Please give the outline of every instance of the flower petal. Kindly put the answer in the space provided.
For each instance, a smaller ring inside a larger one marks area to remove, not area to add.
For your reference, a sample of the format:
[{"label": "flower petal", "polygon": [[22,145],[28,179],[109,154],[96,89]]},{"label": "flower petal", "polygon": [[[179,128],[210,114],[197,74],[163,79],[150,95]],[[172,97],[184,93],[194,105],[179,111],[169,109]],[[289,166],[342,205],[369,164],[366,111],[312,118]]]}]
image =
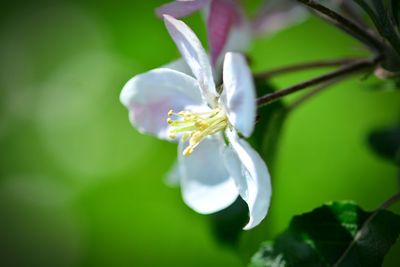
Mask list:
[{"label": "flower petal", "polygon": [[207,55],[199,40],[192,30],[183,22],[175,19],[169,15],[164,15],[164,20],[167,28],[171,36],[175,42],[183,57],[186,61],[199,83],[205,98],[210,104],[214,105],[217,94],[212,73],[212,69]]},{"label": "flower petal", "polygon": [[179,58],[179,59],[173,61],[169,63],[162,66],[161,68],[166,68],[174,70],[188,75],[192,77],[194,77],[194,76],[191,70],[184,59],[183,58]]},{"label": "flower petal", "polygon": [[210,0],[183,0],[179,1],[180,0],[165,4],[156,9],[156,12],[157,16],[161,17],[165,14],[172,16],[176,18],[181,18],[187,16],[200,9],[204,7],[208,4]]},{"label": "flower petal", "polygon": [[241,55],[236,53],[227,53],[225,57],[223,71],[223,79],[224,89],[221,98],[221,103],[225,106],[230,123],[241,133],[246,137],[250,136],[254,128],[256,113],[256,100],[255,89],[252,75],[245,58]]},{"label": "flower petal", "polygon": [[241,13],[239,8],[237,2],[233,0],[218,0],[216,1],[212,1],[210,7],[208,15],[207,24],[208,38],[210,46],[212,63],[215,67],[218,58],[222,52],[224,48],[229,36],[231,31],[235,24],[237,25],[240,23],[241,17],[240,18]]},{"label": "flower petal", "polygon": [[191,155],[183,157],[182,152],[185,147],[183,142],[180,143],[178,156],[181,174],[181,183],[183,199],[188,206],[199,213],[208,214],[222,210],[232,204],[238,196],[238,191],[234,181],[229,174],[223,161],[223,152],[225,145],[223,138],[214,136],[202,141],[195,149]]},{"label": "flower petal", "polygon": [[187,75],[170,69],[160,68],[136,76],[127,82],[122,91],[120,97],[121,102],[129,109],[129,114],[132,125],[141,132],[155,135],[162,139],[169,139],[168,134],[169,124],[166,122],[169,110],[179,111],[183,110],[188,106],[200,106],[204,104],[201,95],[199,85],[195,79]]},{"label": "flower petal", "polygon": [[268,0],[260,10],[258,14],[254,20],[252,26],[254,34],[271,34],[288,27],[294,24],[303,22],[307,18],[309,13],[302,6],[298,5],[295,1],[287,0]]},{"label": "flower petal", "polygon": [[244,228],[246,230],[250,229],[258,225],[267,215],[270,203],[271,193],[271,187],[270,176],[266,165],[262,158],[259,155],[246,141],[239,138],[236,133],[227,131],[227,135],[230,142],[230,146],[224,152],[225,163],[229,172],[236,182],[240,195],[246,202],[249,208],[249,215],[250,219],[248,223]]}]

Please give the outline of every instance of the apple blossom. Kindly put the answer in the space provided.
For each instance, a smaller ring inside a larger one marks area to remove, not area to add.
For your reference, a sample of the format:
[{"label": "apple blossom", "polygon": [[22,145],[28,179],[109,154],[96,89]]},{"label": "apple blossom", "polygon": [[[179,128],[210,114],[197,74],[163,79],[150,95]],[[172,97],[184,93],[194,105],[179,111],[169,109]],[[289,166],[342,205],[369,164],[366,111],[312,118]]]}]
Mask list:
[{"label": "apple blossom", "polygon": [[205,51],[197,37],[186,24],[165,14],[164,19],[167,28],[192,73],[193,77],[187,74],[167,67],[155,69],[133,77],[124,87],[120,95],[121,102],[128,108],[131,124],[141,132],[151,134],[166,140],[178,142],[178,161],[175,169],[178,173],[183,199],[188,206],[199,213],[208,214],[219,211],[229,206],[240,196],[248,204],[250,220],[243,229],[251,229],[260,223],[267,214],[270,202],[271,192],[270,176],[266,165],[257,152],[240,136],[249,137],[253,132],[256,115],[256,98],[252,75],[245,59],[241,54],[228,52],[223,63],[222,86],[217,88],[213,78],[211,64]]}]

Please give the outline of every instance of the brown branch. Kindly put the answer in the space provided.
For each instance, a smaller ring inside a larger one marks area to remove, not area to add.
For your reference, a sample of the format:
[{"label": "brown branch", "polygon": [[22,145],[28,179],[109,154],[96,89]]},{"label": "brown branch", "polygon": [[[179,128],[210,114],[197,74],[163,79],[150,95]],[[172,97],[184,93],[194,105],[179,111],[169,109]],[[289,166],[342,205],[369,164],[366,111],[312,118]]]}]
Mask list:
[{"label": "brown branch", "polygon": [[278,75],[292,72],[296,71],[300,71],[309,69],[325,67],[331,67],[340,66],[354,62],[358,60],[360,60],[360,58],[343,58],[345,59],[326,60],[316,61],[297,64],[286,66],[271,70],[255,74],[255,78],[259,78],[263,79]]},{"label": "brown branch", "polygon": [[314,85],[320,84],[327,81],[348,75],[354,72],[371,67],[381,60],[381,58],[377,58],[373,60],[358,60],[358,61],[344,66],[334,71],[312,79],[306,81],[299,84],[294,85],[282,90],[262,96],[257,99],[257,104],[259,107],[265,105],[282,97],[304,89]]},{"label": "brown branch", "polygon": [[300,97],[293,102],[289,105],[287,106],[287,110],[290,111],[294,110],[296,108],[301,105],[312,97],[323,91],[339,81],[341,79],[336,79],[334,80],[328,81],[324,83],[321,84],[313,89],[309,92]]},{"label": "brown branch", "polygon": [[328,17],[333,21],[338,24],[342,26],[347,30],[361,37],[371,46],[375,48],[378,51],[383,52],[384,46],[380,40],[379,40],[373,35],[358,24],[342,16],[336,12],[312,0],[296,0],[299,2]]}]

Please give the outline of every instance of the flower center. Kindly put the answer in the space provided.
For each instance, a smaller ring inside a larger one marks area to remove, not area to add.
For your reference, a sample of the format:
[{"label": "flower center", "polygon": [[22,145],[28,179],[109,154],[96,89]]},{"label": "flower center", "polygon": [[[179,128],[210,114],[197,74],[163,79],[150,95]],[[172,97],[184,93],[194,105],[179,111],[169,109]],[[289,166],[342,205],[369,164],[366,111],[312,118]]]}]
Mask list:
[{"label": "flower center", "polygon": [[177,133],[183,133],[182,141],[189,139],[189,145],[183,150],[183,155],[188,156],[193,152],[194,148],[198,146],[203,139],[209,135],[211,135],[223,130],[228,126],[228,120],[225,111],[220,108],[216,108],[210,111],[204,112],[181,111],[177,113],[171,110],[168,113],[168,117],[167,122],[172,126],[169,132],[169,138],[175,138]]}]

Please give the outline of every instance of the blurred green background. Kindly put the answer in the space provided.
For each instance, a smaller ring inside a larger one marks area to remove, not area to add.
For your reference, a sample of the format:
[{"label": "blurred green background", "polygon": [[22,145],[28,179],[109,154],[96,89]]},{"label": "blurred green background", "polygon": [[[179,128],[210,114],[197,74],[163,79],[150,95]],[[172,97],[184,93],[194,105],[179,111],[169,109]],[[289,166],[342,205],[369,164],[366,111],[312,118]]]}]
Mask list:
[{"label": "blurred green background", "polygon": [[[126,1],[107,2],[85,1],[13,1],[3,4],[0,13],[0,266],[82,267],[101,266],[117,267],[134,266],[243,266],[262,240],[272,238],[286,227],[292,216],[312,209],[330,200],[353,199],[366,209],[373,209],[398,189],[395,167],[371,153],[366,144],[366,135],[373,129],[390,125],[399,119],[400,94],[389,91],[378,92],[365,89],[367,82],[361,82],[362,75],[349,80],[324,92],[294,111],[286,122],[273,177],[273,200],[270,213],[263,225],[242,235],[238,252],[219,244],[211,233],[209,217],[196,214],[182,203],[179,189],[167,187],[162,179],[177,156],[175,146],[138,133],[129,125],[126,109],[119,103],[119,93],[125,82],[134,75],[167,63],[180,56],[161,22],[154,16],[154,8],[166,1]],[[310,19],[301,24],[268,38],[257,39],[250,51],[254,70],[259,71],[297,62],[354,55],[365,55],[366,51],[355,41],[317,19]],[[307,72],[280,77],[272,82],[281,88],[321,72]],[[185,21],[205,40],[205,30],[200,16],[196,15]],[[400,248],[398,243],[387,257],[385,266],[397,266]],[[249,8],[254,10],[259,1],[248,1]]]}]

